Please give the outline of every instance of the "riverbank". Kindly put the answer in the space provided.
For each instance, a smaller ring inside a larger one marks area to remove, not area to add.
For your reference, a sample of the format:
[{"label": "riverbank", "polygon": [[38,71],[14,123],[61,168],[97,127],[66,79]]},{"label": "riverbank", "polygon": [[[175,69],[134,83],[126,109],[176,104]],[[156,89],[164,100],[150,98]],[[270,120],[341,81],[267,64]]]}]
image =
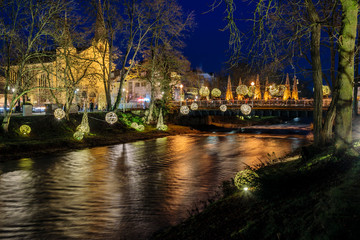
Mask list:
[{"label": "riverbank", "polygon": [[[130,127],[131,122],[141,123],[141,116],[129,113],[118,113],[119,117],[119,121],[113,125],[109,124],[105,121],[105,113],[99,112],[94,113],[88,113],[88,118],[90,129],[90,134],[86,135],[83,140],[79,141],[74,139],[73,135],[82,120],[82,114],[71,114],[69,122],[64,119],[58,120],[52,115],[44,115],[27,117],[19,116],[12,116],[8,134],[0,133],[0,161],[4,161],[24,157],[30,157],[35,155],[51,153],[73,149],[77,149],[117,144],[163,137],[167,136],[185,134],[196,134],[203,133],[207,131],[227,131],[226,126],[208,125],[193,127],[168,124],[168,129],[164,131],[157,130],[154,126],[146,126],[144,131],[138,131]],[[267,125],[280,122],[278,118],[264,118],[254,117],[236,121],[236,127],[256,125],[262,124]],[[25,124],[31,127],[31,132],[27,134],[20,133],[20,127]]]},{"label": "riverbank", "polygon": [[224,183],[223,188],[224,196],[217,201],[209,200],[204,211],[193,216],[182,223],[154,234],[152,239],[248,239],[359,239],[360,231],[358,227],[360,223],[360,166],[358,154],[360,144],[356,143],[352,150],[340,155],[334,154],[332,149],[328,148],[323,150],[306,148],[304,152],[313,152],[313,158],[303,153],[303,157],[292,161],[273,160],[265,159],[261,168],[252,168],[250,173],[243,173],[243,177]]},{"label": "riverbank", "polygon": [[[0,132],[0,161],[25,157],[30,157],[35,155],[51,153],[73,149],[77,149],[117,144],[163,137],[173,135],[201,133],[193,128],[169,124],[167,131],[161,131],[151,126],[146,126],[145,130],[140,132],[128,126],[124,123],[120,121],[112,125],[109,124],[103,120],[105,115],[104,113],[89,113],[89,118],[90,134],[86,135],[82,141],[74,140],[73,135],[77,127],[81,122],[82,118],[82,114],[75,114],[71,115],[70,121],[56,119],[50,115],[25,117],[20,116],[12,117],[8,135]],[[31,126],[31,132],[25,135],[20,132],[19,127],[24,124]]]}]

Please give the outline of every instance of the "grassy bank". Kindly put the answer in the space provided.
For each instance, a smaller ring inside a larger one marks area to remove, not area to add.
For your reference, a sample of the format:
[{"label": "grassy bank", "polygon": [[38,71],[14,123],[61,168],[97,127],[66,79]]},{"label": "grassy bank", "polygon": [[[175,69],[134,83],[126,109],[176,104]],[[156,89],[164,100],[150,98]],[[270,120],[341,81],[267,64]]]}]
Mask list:
[{"label": "grassy bank", "polygon": [[[173,125],[168,125],[168,130],[164,131],[160,131],[151,126],[146,126],[145,130],[141,132],[129,127],[129,123],[133,121],[141,122],[141,117],[130,114],[123,114],[119,113],[120,121],[112,125],[108,124],[105,120],[105,112],[88,113],[88,118],[90,129],[90,134],[86,135],[83,140],[77,141],[72,137],[78,125],[80,125],[82,118],[82,114],[70,114],[70,121],[66,121],[65,119],[59,120],[50,115],[33,116],[29,117],[17,116],[13,116],[10,123],[8,135],[0,131],[0,161],[26,156],[37,155],[43,153],[55,152],[63,150],[74,149],[123,143],[180,134],[195,133],[199,132],[191,128]],[[19,129],[22,124],[30,125],[31,129],[30,134],[22,134]]]},{"label": "grassy bank", "polygon": [[[235,178],[238,188],[231,181],[224,185],[224,197],[212,203],[202,212],[191,217],[183,223],[154,234],[153,239],[262,239],[360,239],[360,225],[360,168],[359,157],[354,154],[347,153],[340,156],[331,153],[331,149],[327,149],[310,158],[306,156],[293,161],[274,164],[268,162],[261,167],[253,170],[254,176],[250,181],[245,181],[251,190],[244,191],[244,183]],[[360,151],[359,147],[355,150]]]}]

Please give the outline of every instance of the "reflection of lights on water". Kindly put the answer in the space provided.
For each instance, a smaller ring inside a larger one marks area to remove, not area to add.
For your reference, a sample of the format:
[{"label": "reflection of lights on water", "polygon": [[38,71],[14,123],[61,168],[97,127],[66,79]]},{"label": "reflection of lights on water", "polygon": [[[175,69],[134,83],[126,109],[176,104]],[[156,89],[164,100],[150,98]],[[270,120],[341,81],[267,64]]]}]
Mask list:
[{"label": "reflection of lights on water", "polygon": [[21,167],[23,169],[28,169],[28,170],[32,168],[33,162],[34,161],[30,158],[23,158],[19,160],[19,165],[18,163],[19,167]]}]

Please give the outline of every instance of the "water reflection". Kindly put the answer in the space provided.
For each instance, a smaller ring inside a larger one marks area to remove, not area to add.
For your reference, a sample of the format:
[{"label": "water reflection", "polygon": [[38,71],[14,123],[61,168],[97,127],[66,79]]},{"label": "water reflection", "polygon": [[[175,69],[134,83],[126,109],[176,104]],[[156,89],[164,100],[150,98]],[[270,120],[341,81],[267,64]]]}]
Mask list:
[{"label": "water reflection", "polygon": [[0,238],[19,239],[25,238],[40,239],[143,239],[153,232],[167,225],[177,223],[187,216],[187,210],[192,208],[195,202],[205,199],[215,191],[222,181],[230,178],[246,164],[254,164],[268,153],[276,152],[278,157],[304,144],[304,139],[297,137],[233,134],[209,134],[211,135],[176,136],[147,141],[81,150],[58,155],[29,159],[22,159],[17,162],[0,163]]}]

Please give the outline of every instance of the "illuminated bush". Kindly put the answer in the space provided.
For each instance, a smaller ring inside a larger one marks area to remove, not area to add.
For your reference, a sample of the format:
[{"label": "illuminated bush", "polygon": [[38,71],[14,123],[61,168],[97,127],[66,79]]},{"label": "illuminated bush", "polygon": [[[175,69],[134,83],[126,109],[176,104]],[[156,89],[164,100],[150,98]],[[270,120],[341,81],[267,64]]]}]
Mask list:
[{"label": "illuminated bush", "polygon": [[259,176],[258,175],[255,171],[248,169],[240,171],[236,174],[236,175],[234,179],[234,183],[236,187],[240,190],[244,190],[251,189],[255,188],[257,184],[257,181],[256,181]]}]

